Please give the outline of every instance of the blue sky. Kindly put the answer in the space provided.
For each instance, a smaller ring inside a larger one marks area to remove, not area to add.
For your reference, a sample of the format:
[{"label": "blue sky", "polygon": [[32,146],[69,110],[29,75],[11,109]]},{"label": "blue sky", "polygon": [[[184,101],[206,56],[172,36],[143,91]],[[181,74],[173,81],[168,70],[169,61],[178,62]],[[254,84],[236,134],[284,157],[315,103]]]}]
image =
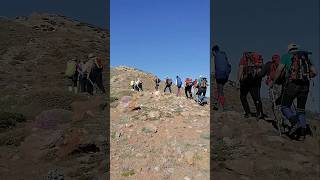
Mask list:
[{"label": "blue sky", "polygon": [[91,1],[87,0],[10,0],[1,2],[0,11],[0,16],[12,17],[21,16],[27,16],[34,12],[46,12],[50,13],[63,15],[75,19],[79,20],[82,22],[89,23],[98,26],[102,28],[108,28],[109,24],[109,18],[106,17],[109,15],[109,9],[108,4],[109,0],[95,0]]},{"label": "blue sky", "polygon": [[209,64],[210,52],[210,11],[209,0],[194,1],[194,0],[175,1],[171,0],[154,1],[148,0],[111,0],[110,5],[111,9],[110,14],[110,42],[111,46],[110,53],[111,66],[116,66],[123,65],[135,67],[145,71],[150,72],[158,76],[162,79],[167,75],[173,78],[178,74],[183,78],[190,77],[199,77],[201,74],[209,77],[210,68]]},{"label": "blue sky", "polygon": [[[219,44],[224,51],[228,54],[229,58],[233,64],[233,71],[231,79],[235,79],[236,75],[237,67],[241,53],[245,50],[256,51],[262,54],[265,62],[270,60],[273,53],[278,53],[282,54],[286,52],[288,43],[294,42],[298,44],[303,48],[313,52],[312,58],[319,70],[319,52],[320,48],[319,43],[320,38],[319,35],[320,31],[319,26],[319,0],[310,0],[306,1],[296,0],[262,0],[258,1],[254,0],[244,0],[240,1],[228,0],[213,0],[214,5],[213,17],[211,26],[212,30],[211,42]],[[312,89],[313,98],[309,97],[309,108],[313,107],[313,111],[317,107],[319,111],[319,82],[319,76],[315,81],[316,87]],[[266,91],[262,90],[262,95],[266,95]]]}]

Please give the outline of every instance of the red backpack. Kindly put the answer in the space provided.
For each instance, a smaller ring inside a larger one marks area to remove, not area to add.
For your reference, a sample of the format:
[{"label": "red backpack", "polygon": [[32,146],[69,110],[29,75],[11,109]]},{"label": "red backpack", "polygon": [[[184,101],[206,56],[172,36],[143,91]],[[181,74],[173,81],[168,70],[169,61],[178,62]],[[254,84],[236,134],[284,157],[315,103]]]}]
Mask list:
[{"label": "red backpack", "polygon": [[312,77],[311,73],[310,68],[312,65],[308,55],[312,53],[304,51],[297,51],[292,54],[292,56],[291,60],[292,60],[289,73],[289,79],[292,80],[296,80],[307,81]]},{"label": "red backpack", "polygon": [[263,59],[261,55],[255,52],[245,52],[241,60],[245,61],[245,63],[243,71],[243,79],[255,79],[260,72],[261,72],[263,63]]}]

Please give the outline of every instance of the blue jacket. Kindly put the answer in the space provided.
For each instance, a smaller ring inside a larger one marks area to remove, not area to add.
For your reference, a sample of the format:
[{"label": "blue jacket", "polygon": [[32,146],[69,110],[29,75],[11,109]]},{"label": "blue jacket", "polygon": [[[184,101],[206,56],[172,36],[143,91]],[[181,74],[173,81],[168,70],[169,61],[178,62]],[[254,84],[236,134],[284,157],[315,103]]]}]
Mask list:
[{"label": "blue jacket", "polygon": [[231,72],[231,65],[228,60],[226,53],[222,51],[218,51],[214,56],[215,70],[215,78],[218,79],[227,79],[227,81]]}]

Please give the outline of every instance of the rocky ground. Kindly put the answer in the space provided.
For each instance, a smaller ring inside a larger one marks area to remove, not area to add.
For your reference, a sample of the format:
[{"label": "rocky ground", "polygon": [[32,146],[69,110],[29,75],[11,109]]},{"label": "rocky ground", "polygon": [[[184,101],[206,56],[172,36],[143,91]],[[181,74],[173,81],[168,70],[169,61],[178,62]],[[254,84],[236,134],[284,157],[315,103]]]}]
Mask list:
[{"label": "rocky ground", "polygon": [[[308,136],[304,141],[299,141],[291,140],[284,134],[281,138],[272,124],[273,116],[271,110],[271,105],[268,101],[264,101],[264,110],[268,116],[267,121],[261,120],[257,122],[255,118],[243,119],[243,111],[239,99],[239,91],[229,83],[226,88],[227,100],[226,98],[228,111],[215,111],[213,121],[214,126],[211,136],[213,138],[212,151],[212,174],[214,179],[242,180],[276,179],[283,180],[287,179],[296,180],[302,179],[307,180],[317,180],[320,176],[320,119],[313,114],[309,113],[308,118],[310,122],[313,133],[313,137]],[[253,105],[250,109],[254,110]]]},{"label": "rocky ground", "polygon": [[[186,180],[195,179],[209,179],[209,156],[210,158],[209,143],[210,138],[209,129],[209,106],[200,106],[193,100],[183,97],[176,97],[175,95],[161,92],[155,92],[152,74],[131,68],[125,67],[119,67],[111,69],[111,122],[110,126],[111,132],[111,179],[135,179],[139,180],[146,179],[182,179]],[[144,82],[144,92],[136,92],[130,91],[130,80],[140,77]],[[160,90],[163,90],[163,82],[160,86]]]},{"label": "rocky ground", "polygon": [[86,94],[74,94],[67,92],[66,81],[64,74],[67,60],[76,57],[82,60],[90,53],[105,57],[109,57],[108,45],[109,33],[102,29],[58,15],[42,14],[35,13],[28,17],[18,17],[14,19],[0,18],[0,25],[0,127],[0,170],[1,178],[6,180],[31,179],[106,179],[106,166],[108,157],[106,153],[107,143],[107,110],[102,108],[107,98],[97,93],[94,97],[90,97]]}]

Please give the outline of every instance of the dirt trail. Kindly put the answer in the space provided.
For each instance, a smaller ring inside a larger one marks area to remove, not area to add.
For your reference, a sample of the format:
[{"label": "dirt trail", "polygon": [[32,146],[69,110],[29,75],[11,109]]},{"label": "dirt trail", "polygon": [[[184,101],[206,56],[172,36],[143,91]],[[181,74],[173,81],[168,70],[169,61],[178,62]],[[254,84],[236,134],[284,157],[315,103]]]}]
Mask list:
[{"label": "dirt trail", "polygon": [[[111,165],[111,179],[198,179],[209,179],[209,160],[210,156],[209,147],[209,106],[200,106],[193,100],[187,99],[183,96],[178,98],[173,94],[167,94],[153,91],[153,75],[129,68],[118,68],[112,72],[119,72],[112,75],[113,79],[121,79],[111,85],[111,93],[116,100],[111,104]],[[136,92],[128,91],[130,79],[139,73],[145,83],[145,92]],[[121,73],[121,71],[126,71],[126,73]]]},{"label": "dirt trail", "polygon": [[[273,127],[272,122],[261,120],[257,122],[255,118],[244,119],[243,112],[239,100],[238,91],[233,87],[229,85],[226,88],[227,94],[231,94],[234,96],[228,96],[227,100],[229,111],[224,112],[220,111],[215,111],[214,120],[214,128],[212,136],[214,138],[213,151],[213,178],[218,179],[238,180],[239,179],[282,179],[302,179],[315,180],[320,177],[320,121],[313,115],[308,116],[314,136],[312,137],[308,136],[304,142],[291,140],[285,135],[280,137],[277,130]],[[264,109],[270,120],[273,118],[272,112],[270,111],[271,105],[268,101],[264,101]],[[251,109],[255,109],[252,105]]]}]

